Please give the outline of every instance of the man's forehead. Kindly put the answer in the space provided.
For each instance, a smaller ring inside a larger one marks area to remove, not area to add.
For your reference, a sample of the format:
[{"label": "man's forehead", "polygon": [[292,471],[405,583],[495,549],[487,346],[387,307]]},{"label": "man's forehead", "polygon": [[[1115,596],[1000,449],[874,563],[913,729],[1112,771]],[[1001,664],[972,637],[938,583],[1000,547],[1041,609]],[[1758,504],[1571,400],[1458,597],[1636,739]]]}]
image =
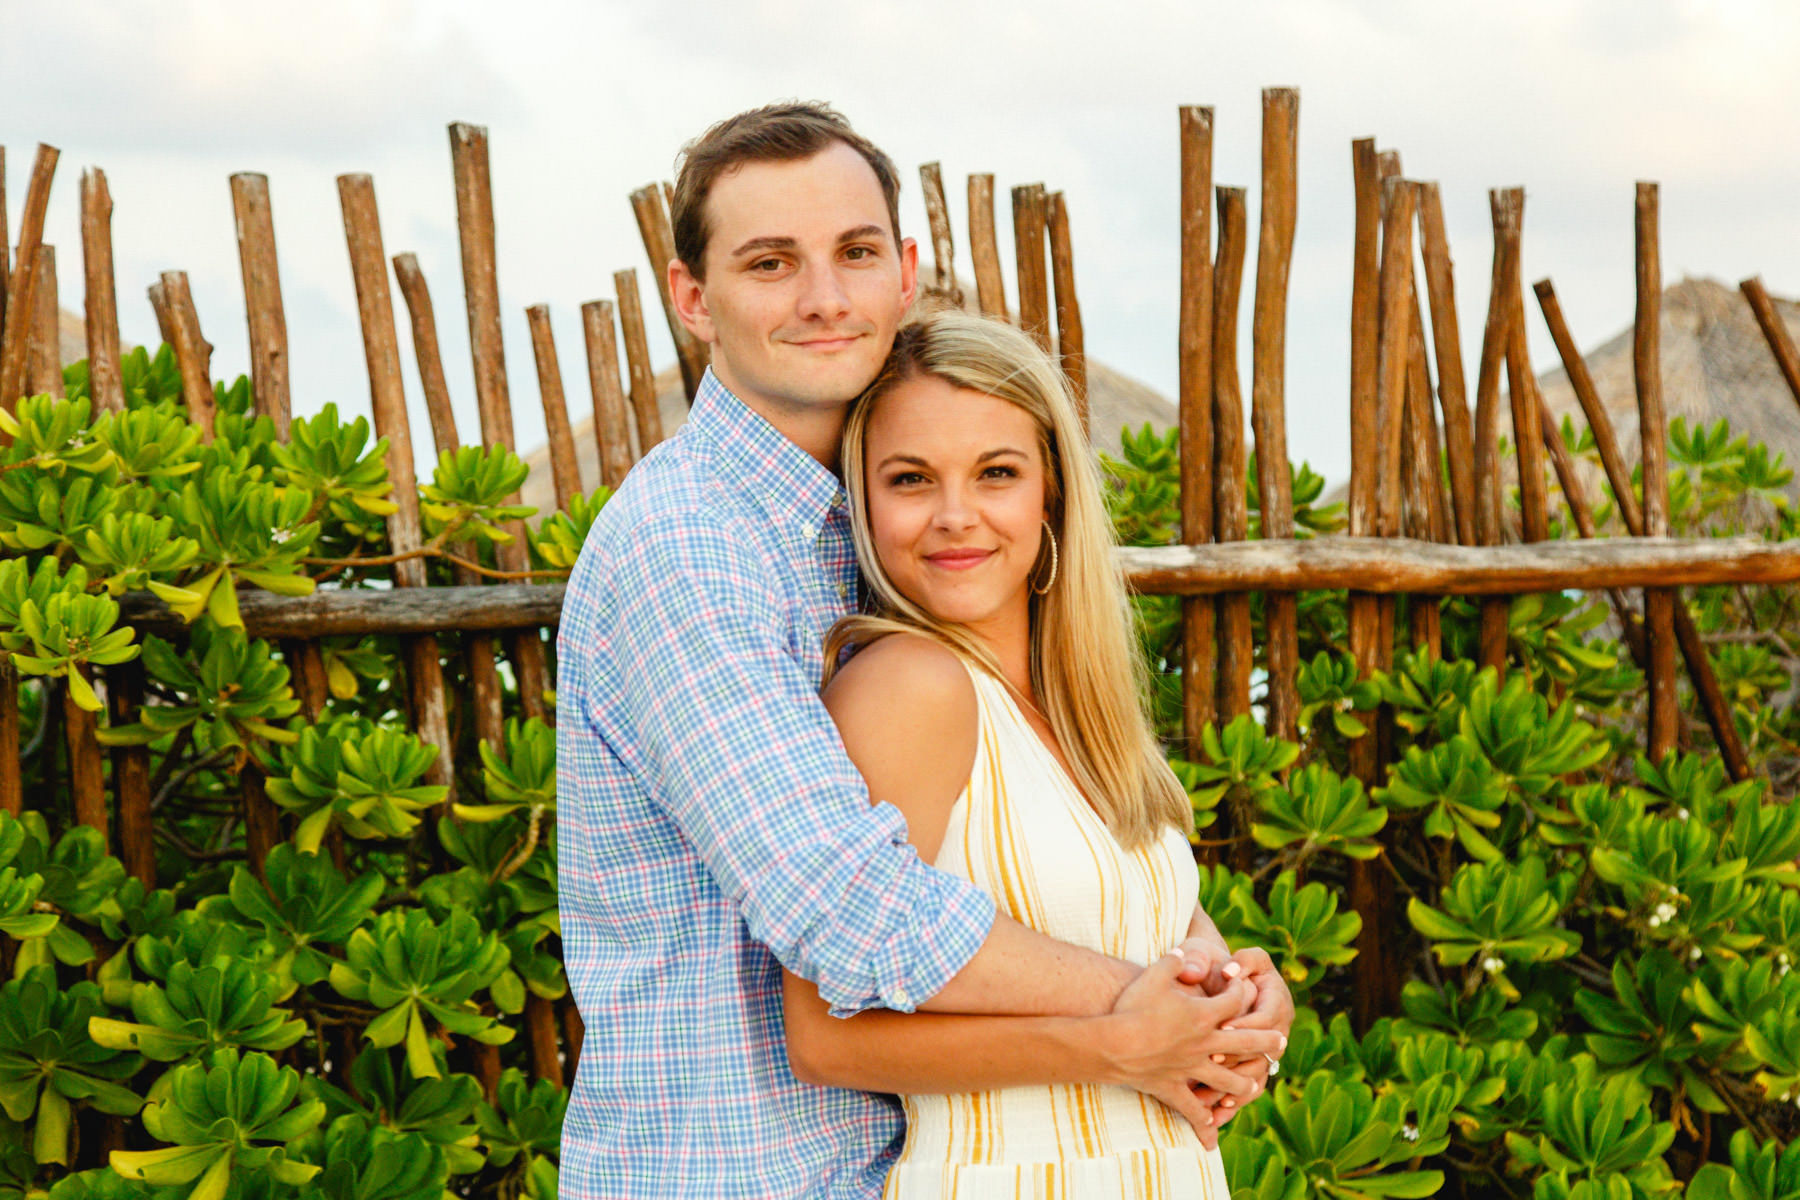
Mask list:
[{"label": "man's forehead", "polygon": [[892,228],[886,198],[873,167],[851,147],[839,142],[806,159],[744,162],[720,174],[710,190],[705,204],[712,235],[728,253],[746,240],[834,241],[866,234],[870,225],[883,234]]}]

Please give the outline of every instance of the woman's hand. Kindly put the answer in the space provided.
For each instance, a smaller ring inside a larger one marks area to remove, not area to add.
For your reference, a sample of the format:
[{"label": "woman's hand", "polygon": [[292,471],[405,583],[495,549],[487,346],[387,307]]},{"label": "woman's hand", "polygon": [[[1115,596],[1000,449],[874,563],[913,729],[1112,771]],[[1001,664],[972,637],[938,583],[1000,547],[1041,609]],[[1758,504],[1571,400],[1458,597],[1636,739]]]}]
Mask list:
[{"label": "woman's hand", "polygon": [[[1248,983],[1255,991],[1255,998],[1249,1011],[1227,1023],[1226,1029],[1257,1029],[1273,1031],[1280,1035],[1280,1049],[1284,1051],[1295,1013],[1291,993],[1268,953],[1257,946],[1238,951],[1229,965],[1218,969],[1220,976],[1230,967],[1238,968],[1232,977]],[[1241,1110],[1243,1101],[1237,1096],[1213,1087],[1196,1088],[1195,1097],[1208,1109],[1213,1128],[1221,1127]],[[1266,1056],[1260,1054],[1232,1059],[1220,1064],[1260,1085],[1258,1095],[1276,1069],[1280,1053],[1279,1049]]]},{"label": "woman's hand", "polygon": [[1256,987],[1246,979],[1232,979],[1217,996],[1195,995],[1196,986],[1181,984],[1179,977],[1188,963],[1178,952],[1171,952],[1150,965],[1121,995],[1110,1016],[1109,1059],[1112,1069],[1106,1082],[1122,1084],[1156,1098],[1182,1114],[1209,1148],[1217,1146],[1213,1106],[1203,1103],[1194,1091],[1194,1083],[1241,1104],[1259,1094],[1263,1084],[1251,1076],[1232,1071],[1225,1063],[1277,1052],[1285,1039],[1277,1031],[1261,1028],[1225,1028],[1251,1018],[1257,997]]}]

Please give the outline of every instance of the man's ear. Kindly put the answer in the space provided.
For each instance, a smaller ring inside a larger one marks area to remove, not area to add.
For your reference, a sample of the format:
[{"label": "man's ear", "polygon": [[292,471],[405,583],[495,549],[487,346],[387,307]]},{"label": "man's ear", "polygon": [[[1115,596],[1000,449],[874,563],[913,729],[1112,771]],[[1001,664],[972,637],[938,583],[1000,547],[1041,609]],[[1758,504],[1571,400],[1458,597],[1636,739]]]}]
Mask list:
[{"label": "man's ear", "polygon": [[901,307],[903,312],[911,305],[917,291],[917,274],[918,248],[915,239],[909,237],[901,239],[900,254],[902,297]]},{"label": "man's ear", "polygon": [[667,270],[671,297],[678,316],[686,328],[701,342],[711,345],[715,340],[714,328],[702,281],[696,278],[681,259],[675,258],[669,262]]}]

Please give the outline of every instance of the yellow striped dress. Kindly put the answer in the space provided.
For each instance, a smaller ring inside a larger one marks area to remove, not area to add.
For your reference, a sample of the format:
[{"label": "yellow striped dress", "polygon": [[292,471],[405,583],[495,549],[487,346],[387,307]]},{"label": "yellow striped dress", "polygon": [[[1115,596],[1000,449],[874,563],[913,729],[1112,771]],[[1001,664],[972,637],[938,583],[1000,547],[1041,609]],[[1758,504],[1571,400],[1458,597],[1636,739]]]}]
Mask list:
[{"label": "yellow striped dress", "polygon": [[[1028,723],[1004,684],[971,666],[979,703],[980,733],[971,779],[953,808],[935,867],[970,879],[995,896],[1001,912],[1054,938],[1141,964],[1148,963],[1184,938],[1198,890],[1198,873],[1187,841],[1173,828],[1136,853],[1123,850]],[[1095,1085],[1054,1085],[1001,1089],[969,1094],[903,1096],[907,1127],[903,1150],[886,1183],[885,1200],[1028,1198],[1083,1200],[1164,1197],[1230,1200],[1219,1153],[1205,1150],[1186,1121],[1159,1102],[1127,1088]]]}]

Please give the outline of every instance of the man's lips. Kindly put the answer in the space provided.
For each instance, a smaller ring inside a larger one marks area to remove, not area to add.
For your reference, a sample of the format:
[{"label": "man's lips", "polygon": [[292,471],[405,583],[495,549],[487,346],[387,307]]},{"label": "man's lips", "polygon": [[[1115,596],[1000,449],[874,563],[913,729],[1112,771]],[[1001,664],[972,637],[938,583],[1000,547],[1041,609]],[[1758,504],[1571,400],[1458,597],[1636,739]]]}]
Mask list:
[{"label": "man's lips", "polygon": [[791,340],[790,344],[806,350],[818,352],[829,352],[844,349],[855,343],[863,335],[854,333],[833,337],[817,337]]},{"label": "man's lips", "polygon": [[945,550],[926,556],[927,561],[941,568],[956,570],[967,569],[981,564],[989,559],[995,552],[991,550],[974,549],[970,548]]}]

